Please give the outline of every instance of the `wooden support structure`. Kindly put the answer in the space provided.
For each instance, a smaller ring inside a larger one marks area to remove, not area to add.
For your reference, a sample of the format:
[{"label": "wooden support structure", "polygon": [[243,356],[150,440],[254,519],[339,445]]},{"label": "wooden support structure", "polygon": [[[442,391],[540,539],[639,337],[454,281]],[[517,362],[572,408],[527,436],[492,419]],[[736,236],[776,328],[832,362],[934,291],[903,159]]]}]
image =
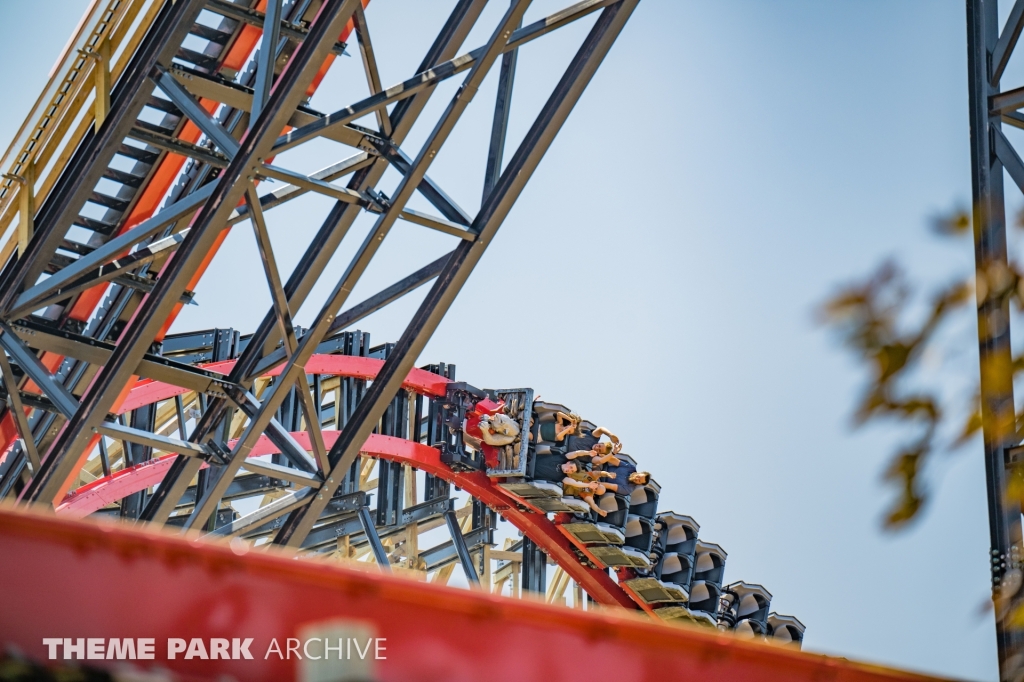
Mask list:
[{"label": "wooden support structure", "polygon": [[95,60],[94,71],[94,105],[95,127],[97,132],[110,112],[110,94],[111,90],[110,73],[110,41],[104,38],[99,43],[93,56]]}]

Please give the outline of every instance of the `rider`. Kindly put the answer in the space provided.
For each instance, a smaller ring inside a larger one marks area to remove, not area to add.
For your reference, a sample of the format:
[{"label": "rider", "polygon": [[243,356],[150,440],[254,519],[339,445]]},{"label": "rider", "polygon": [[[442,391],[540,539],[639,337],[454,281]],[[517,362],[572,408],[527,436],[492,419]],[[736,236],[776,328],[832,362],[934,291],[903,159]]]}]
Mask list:
[{"label": "rider", "polygon": [[551,454],[537,454],[534,464],[533,479],[556,483],[561,483],[567,471],[562,467],[570,463],[574,472],[577,468],[575,464],[569,462],[563,453],[557,449],[552,449]]},{"label": "rider", "polygon": [[608,472],[596,472],[583,470],[574,462],[568,461],[562,453],[537,456],[534,467],[534,479],[557,483],[561,483],[565,494],[584,500],[593,510],[603,517],[608,513],[599,507],[594,500],[594,494],[600,495],[606,492],[605,485],[600,482],[600,478],[609,476]]},{"label": "rider", "polygon": [[637,471],[636,465],[621,459],[619,464],[610,466],[605,465],[602,470],[610,474],[609,481],[604,482],[605,487],[619,495],[629,497],[638,486],[646,486],[650,481],[650,474],[645,471]]},{"label": "rider", "polygon": [[570,451],[566,456],[569,460],[579,459],[582,463],[597,466],[608,464],[616,465],[620,464],[620,460],[615,456],[617,450],[615,449],[617,444],[613,442],[596,442],[590,450],[580,450]]},{"label": "rider", "polygon": [[562,443],[565,437],[575,432],[582,419],[575,413],[567,413],[560,411],[555,411],[553,419],[549,417],[545,418],[542,417],[539,429],[539,437],[541,441],[552,443]]},{"label": "rider", "polygon": [[[620,452],[622,447],[618,437],[605,427],[598,427],[591,430],[582,425],[582,421],[576,421],[576,428],[573,433],[565,438],[565,448],[568,453],[593,451],[605,461],[618,460],[613,456]],[[607,434],[610,442],[601,443],[601,438]],[[594,462],[599,464],[603,462]]]},{"label": "rider", "polygon": [[579,498],[586,502],[590,508],[603,518],[608,512],[600,508],[594,500],[594,495],[603,495],[606,491],[605,485],[600,482],[600,477],[609,475],[605,472],[600,472],[580,470],[574,462],[568,462],[561,467],[566,476],[562,481],[564,492],[568,494]]}]

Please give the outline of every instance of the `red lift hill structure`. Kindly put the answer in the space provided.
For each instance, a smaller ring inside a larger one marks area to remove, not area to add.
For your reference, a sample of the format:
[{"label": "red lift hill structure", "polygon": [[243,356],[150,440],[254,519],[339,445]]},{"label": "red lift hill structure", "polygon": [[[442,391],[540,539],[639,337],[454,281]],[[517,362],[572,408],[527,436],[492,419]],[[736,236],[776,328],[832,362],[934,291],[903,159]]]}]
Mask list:
[{"label": "red lift hill structure", "polygon": [[[531,0],[494,0],[500,10],[484,13],[486,0],[432,1],[441,28],[406,81],[382,84],[370,31],[388,29],[387,0],[262,0],[93,0],[0,165],[0,576],[0,679],[465,680],[828,680],[856,682],[933,679],[800,651],[805,626],[797,617],[776,612],[764,585],[725,578],[727,552],[702,536],[693,517],[659,508],[660,485],[608,430],[526,388],[484,389],[456,378],[453,364],[417,365],[420,354],[638,4],[638,0],[583,0],[545,17],[528,12]],[[268,289],[272,305],[256,329],[167,334],[231,230],[251,230],[261,259],[234,273]],[[479,211],[468,214],[427,172],[492,69],[498,82],[493,112]],[[578,22],[585,35],[517,148],[505,148],[518,53]],[[373,259],[388,260],[380,245],[402,239],[397,220],[448,235],[451,250],[361,302],[348,297]],[[291,274],[279,271],[271,240],[278,207],[319,195],[333,202]],[[972,44],[989,70],[1005,63],[1024,22],[1020,1],[1003,33],[989,31],[995,6],[975,1]],[[421,287],[426,293],[397,342],[372,345],[359,321]],[[310,99],[330,68],[359,70],[369,95],[335,112],[314,109]],[[1020,518],[994,507],[999,523],[993,538],[996,591],[1018,567]],[[295,170],[280,153],[303,145],[349,150],[335,163],[315,172]],[[1024,169],[986,108],[974,123],[994,127],[975,152],[987,174],[997,153]],[[292,320],[318,284],[327,297],[308,329]],[[999,78],[972,73],[972,99],[990,100]],[[347,266],[327,268],[362,213],[368,230],[352,230]],[[1016,633],[999,628],[1001,661],[1021,652]],[[986,431],[991,461],[1010,445]],[[440,110],[417,130],[415,147],[405,142],[422,115]],[[485,42],[465,45],[481,17]],[[983,352],[1000,352],[998,340],[982,339]],[[1020,96],[999,115],[1015,118]]]}]

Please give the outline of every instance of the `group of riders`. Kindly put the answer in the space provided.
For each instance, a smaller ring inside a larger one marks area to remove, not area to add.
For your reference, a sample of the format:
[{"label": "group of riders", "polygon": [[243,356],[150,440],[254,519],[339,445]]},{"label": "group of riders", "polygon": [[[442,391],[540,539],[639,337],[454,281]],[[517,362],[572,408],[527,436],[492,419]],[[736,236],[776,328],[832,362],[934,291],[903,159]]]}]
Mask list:
[{"label": "group of riders", "polygon": [[650,480],[650,473],[638,470],[634,464],[618,457],[622,448],[619,438],[605,427],[590,428],[576,413],[553,410],[538,414],[539,428],[532,430],[536,434],[533,479],[561,484],[566,495],[581,499],[599,516],[604,517],[608,513],[595,502],[595,498],[609,492],[627,497],[639,486],[645,486]]}]

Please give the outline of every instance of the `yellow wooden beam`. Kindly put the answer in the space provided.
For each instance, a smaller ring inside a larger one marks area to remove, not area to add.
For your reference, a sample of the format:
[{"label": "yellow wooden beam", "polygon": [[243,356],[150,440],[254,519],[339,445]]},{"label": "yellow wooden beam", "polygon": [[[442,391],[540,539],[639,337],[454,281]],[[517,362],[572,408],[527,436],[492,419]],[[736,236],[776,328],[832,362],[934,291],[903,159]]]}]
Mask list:
[{"label": "yellow wooden beam", "polygon": [[4,174],[3,177],[18,183],[18,212],[19,220],[17,230],[16,239],[19,255],[24,253],[26,249],[34,231],[34,223],[35,201],[34,193],[35,183],[35,163],[33,159],[29,159],[23,166],[20,175]]},{"label": "yellow wooden beam", "polygon": [[109,113],[110,107],[110,92],[111,88],[110,61],[111,52],[109,40],[105,38],[98,43],[96,50],[92,55],[96,63],[93,71],[95,96],[94,105],[95,129],[99,130]]}]

